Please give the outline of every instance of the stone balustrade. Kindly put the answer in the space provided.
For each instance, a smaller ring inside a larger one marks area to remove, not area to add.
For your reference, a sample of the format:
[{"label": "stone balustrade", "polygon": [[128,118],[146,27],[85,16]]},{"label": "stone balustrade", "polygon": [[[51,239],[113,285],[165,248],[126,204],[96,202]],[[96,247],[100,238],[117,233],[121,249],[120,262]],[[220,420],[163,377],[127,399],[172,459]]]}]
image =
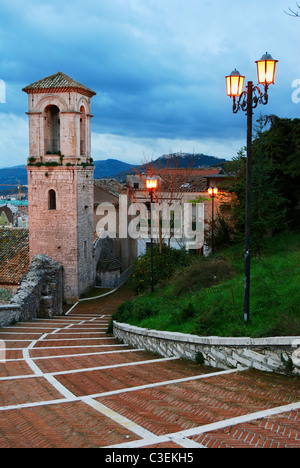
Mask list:
[{"label": "stone balustrade", "polygon": [[219,369],[242,368],[252,368],[268,372],[300,374],[300,337],[272,337],[264,338],[230,337],[204,337],[193,335],[145,329],[114,321],[114,336],[124,343],[136,348],[143,348],[166,357],[174,356],[185,359],[201,361],[206,365]]}]

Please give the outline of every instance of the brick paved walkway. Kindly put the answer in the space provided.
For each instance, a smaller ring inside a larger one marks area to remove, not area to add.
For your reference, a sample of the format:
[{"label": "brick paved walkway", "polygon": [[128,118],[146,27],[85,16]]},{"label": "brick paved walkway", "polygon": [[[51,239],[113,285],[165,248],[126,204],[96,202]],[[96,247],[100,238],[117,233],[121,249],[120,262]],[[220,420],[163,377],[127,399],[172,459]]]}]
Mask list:
[{"label": "brick paved walkway", "polygon": [[273,375],[247,370],[217,371],[175,358],[165,359],[141,349],[133,350],[118,342],[105,332],[114,304],[113,295],[109,301],[92,301],[80,303],[66,316],[23,323],[0,329],[0,340],[4,340],[6,348],[5,362],[0,363],[0,448],[91,448],[95,447],[146,448],[233,448],[237,447],[300,448],[300,397],[299,378]]}]

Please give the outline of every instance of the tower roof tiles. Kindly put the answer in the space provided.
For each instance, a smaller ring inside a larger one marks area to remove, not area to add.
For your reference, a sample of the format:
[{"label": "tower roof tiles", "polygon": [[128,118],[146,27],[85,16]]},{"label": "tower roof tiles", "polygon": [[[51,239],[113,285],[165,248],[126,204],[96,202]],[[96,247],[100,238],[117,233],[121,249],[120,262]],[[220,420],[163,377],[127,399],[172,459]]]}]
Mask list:
[{"label": "tower roof tiles", "polygon": [[81,93],[90,97],[94,96],[96,93],[63,73],[59,71],[57,73],[40,80],[29,85],[21,89],[28,94],[35,93],[39,93],[47,91],[53,91],[57,92],[68,91],[77,91]]}]

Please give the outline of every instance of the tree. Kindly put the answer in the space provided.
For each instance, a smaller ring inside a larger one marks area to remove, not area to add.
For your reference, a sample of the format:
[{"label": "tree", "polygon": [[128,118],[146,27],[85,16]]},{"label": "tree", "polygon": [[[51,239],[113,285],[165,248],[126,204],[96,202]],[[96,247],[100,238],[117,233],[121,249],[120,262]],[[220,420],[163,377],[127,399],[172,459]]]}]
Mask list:
[{"label": "tree", "polygon": [[274,172],[273,175],[276,180],[276,185],[278,189],[285,201],[284,207],[286,211],[286,221],[291,228],[300,228],[300,193],[299,189],[300,183],[300,119],[283,119],[273,115],[268,117],[270,124],[270,128],[266,131],[262,132],[259,139],[272,163]]},{"label": "tree", "polygon": [[262,137],[264,125],[263,117],[258,118],[258,124],[256,128],[256,137],[253,143],[253,163],[254,167],[252,176],[253,192],[252,215],[253,219],[251,228],[253,233],[251,236],[251,241],[254,249],[257,255],[261,255],[265,236],[272,235],[276,231],[282,230],[285,225],[286,217],[286,210],[284,205],[286,201],[280,192],[278,176],[275,175],[275,169],[274,164],[268,155],[267,146]]},{"label": "tree", "polygon": [[241,148],[236,156],[232,160],[227,162],[225,168],[226,172],[232,176],[225,184],[225,191],[235,197],[235,199],[232,198],[232,210],[231,208],[232,221],[235,227],[235,234],[234,239],[241,242],[244,237],[245,223],[245,211],[246,179],[246,157],[245,148]]},{"label": "tree", "polygon": [[[266,237],[271,235],[275,232],[283,229],[286,224],[286,205],[287,201],[282,191],[280,175],[277,169],[276,161],[272,157],[269,144],[270,142],[266,137],[267,132],[262,132],[265,125],[265,119],[261,116],[258,120],[258,124],[256,128],[256,134],[253,142],[251,204],[251,239],[252,249],[255,254],[259,256],[262,251]],[[246,184],[246,160],[245,151],[242,149],[235,158],[227,163],[226,170],[233,175],[227,186],[228,191],[235,194],[237,198],[237,202],[233,205],[233,217],[236,230],[235,239],[240,241],[244,238],[245,226],[245,206]]]},{"label": "tree", "polygon": [[286,14],[293,17],[300,17],[300,7],[299,3],[296,3],[297,7],[299,11],[295,10],[295,11],[290,8],[288,12],[285,11]]}]

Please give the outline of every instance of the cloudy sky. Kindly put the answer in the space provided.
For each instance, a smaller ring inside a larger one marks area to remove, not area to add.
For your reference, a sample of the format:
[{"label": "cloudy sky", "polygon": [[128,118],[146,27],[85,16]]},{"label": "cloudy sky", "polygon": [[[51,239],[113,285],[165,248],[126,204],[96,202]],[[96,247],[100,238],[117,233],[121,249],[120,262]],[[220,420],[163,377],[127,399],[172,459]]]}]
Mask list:
[{"label": "cloudy sky", "polygon": [[248,3],[236,0],[0,0],[0,167],[25,164],[28,153],[27,95],[21,90],[25,86],[60,70],[98,93],[92,100],[92,155],[96,161],[114,158],[135,164],[172,152],[196,152],[231,159],[245,143],[246,131],[246,118],[243,112],[233,115],[231,101],[225,94],[225,76],[235,68],[256,84],[256,61],[267,51],[279,61],[275,86],[270,87],[269,105],[256,108],[255,114],[274,114],[284,118],[300,118],[300,104],[295,97],[300,87],[300,18],[289,17],[284,11],[297,8],[296,0],[252,0]]}]

